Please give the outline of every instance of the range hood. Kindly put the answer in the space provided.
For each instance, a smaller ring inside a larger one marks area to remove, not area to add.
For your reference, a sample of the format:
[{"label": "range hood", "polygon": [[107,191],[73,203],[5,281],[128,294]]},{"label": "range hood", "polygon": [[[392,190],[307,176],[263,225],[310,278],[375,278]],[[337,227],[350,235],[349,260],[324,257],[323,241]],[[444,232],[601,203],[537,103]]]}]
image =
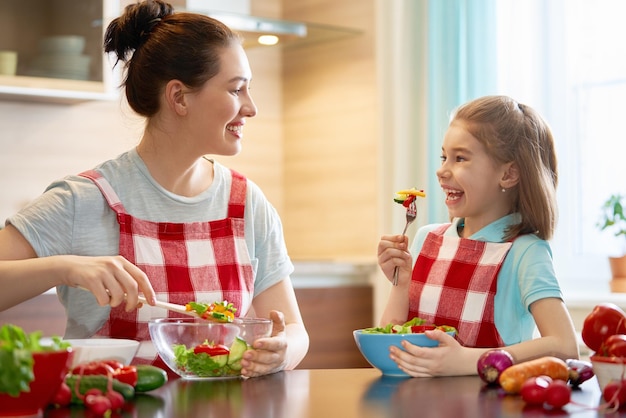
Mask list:
[{"label": "range hood", "polygon": [[275,45],[285,47],[297,47],[322,42],[337,40],[358,35],[361,31],[354,29],[329,25],[314,23],[301,22],[253,16],[243,13],[237,13],[218,10],[200,10],[196,8],[191,9],[187,8],[187,10],[208,15],[222,22],[244,37],[244,48],[263,47]]}]

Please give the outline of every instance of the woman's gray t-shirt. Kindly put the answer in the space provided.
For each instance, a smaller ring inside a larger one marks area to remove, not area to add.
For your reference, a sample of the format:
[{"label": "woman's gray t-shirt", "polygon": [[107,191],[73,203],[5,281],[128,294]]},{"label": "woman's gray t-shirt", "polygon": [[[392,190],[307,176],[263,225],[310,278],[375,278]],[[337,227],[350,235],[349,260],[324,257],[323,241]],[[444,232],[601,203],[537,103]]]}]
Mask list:
[{"label": "woman's gray t-shirt", "polygon": [[[42,195],[22,210],[7,220],[7,224],[15,226],[30,243],[39,257],[67,254],[91,256],[118,255],[119,228],[114,211],[110,208],[97,186],[90,180],[80,176],[74,175],[52,183]],[[135,217],[152,221],[177,223],[210,221],[226,218],[232,178],[230,170],[214,160],[214,180],[209,188],[197,196],[187,197],[176,195],[164,189],[152,177],[136,151],[133,149],[95,167],[107,180],[118,195],[127,212]],[[293,273],[293,265],[288,255],[283,235],[282,224],[278,214],[255,183],[248,180],[245,215],[245,238],[255,275],[254,292],[255,296]],[[89,338],[104,324],[109,314],[109,307],[100,307],[90,292],[66,286],[57,286],[57,292],[66,309],[68,319],[65,338]]]}]

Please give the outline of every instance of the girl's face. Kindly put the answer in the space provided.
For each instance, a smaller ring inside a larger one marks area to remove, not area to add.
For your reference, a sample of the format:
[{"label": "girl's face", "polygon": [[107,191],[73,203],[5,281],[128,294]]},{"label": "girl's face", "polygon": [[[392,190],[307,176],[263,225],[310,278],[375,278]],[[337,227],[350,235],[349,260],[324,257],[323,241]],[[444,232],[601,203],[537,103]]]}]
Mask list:
[{"label": "girl's face", "polygon": [[241,142],[245,118],[256,116],[257,110],[250,93],[251,70],[245,52],[239,44],[223,49],[220,55],[220,69],[219,73],[207,81],[199,91],[185,94],[188,101],[188,122],[186,126],[192,138],[198,141],[193,143],[204,154],[227,155],[236,155],[241,149]]},{"label": "girl's face", "polygon": [[502,191],[501,181],[505,175],[508,164],[497,164],[487,153],[484,145],[475,138],[466,128],[466,124],[462,121],[453,121],[445,134],[442,149],[442,164],[436,173],[442,188],[446,196],[446,203],[450,216],[465,218],[465,236],[471,235],[490,223],[509,213],[509,203],[506,196]]}]

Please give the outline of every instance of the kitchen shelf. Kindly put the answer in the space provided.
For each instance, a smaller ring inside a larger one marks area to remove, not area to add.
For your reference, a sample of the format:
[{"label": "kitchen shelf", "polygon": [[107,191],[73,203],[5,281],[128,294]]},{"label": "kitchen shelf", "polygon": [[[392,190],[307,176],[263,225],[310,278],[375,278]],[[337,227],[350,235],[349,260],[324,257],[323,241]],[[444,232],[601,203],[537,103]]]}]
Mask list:
[{"label": "kitchen shelf", "polygon": [[[119,69],[114,72],[102,49],[105,28],[112,19],[120,14],[120,0],[28,0],[1,0],[0,5],[0,50],[14,50],[18,52],[18,67],[15,75],[0,75],[0,100],[12,100],[63,103],[73,103],[94,100],[111,100],[119,97],[118,87],[120,78]],[[62,63],[65,56],[63,53],[42,51],[39,42],[46,37],[73,35],[85,37],[85,49],[77,54],[89,56],[90,62],[86,77],[76,76],[67,77],[63,74],[74,74],[77,70],[70,66],[65,72],[56,73],[39,71],[43,76],[33,74],[37,58],[54,56],[55,62]]]}]

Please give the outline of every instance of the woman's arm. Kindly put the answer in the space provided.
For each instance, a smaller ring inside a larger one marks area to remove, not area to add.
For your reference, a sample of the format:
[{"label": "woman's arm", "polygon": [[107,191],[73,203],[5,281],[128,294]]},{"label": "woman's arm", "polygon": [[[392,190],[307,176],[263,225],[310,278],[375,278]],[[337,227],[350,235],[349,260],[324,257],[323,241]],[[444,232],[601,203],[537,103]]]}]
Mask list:
[{"label": "woman's arm", "polygon": [[85,288],[93,293],[101,306],[108,305],[117,306],[125,302],[127,311],[133,309],[138,305],[137,295],[140,290],[148,301],[154,301],[155,295],[147,277],[139,268],[120,256],[93,257],[62,255],[38,258],[31,245],[15,227],[9,225],[0,231],[0,286],[3,290],[0,295],[0,312],[38,295],[58,285],[65,285]]},{"label": "woman's arm", "polygon": [[248,351],[244,357],[244,367],[248,369],[250,376],[270,373],[284,369],[289,370],[295,368],[302,360],[308,351],[309,343],[309,337],[304,325],[291,280],[287,277],[255,297],[252,304],[256,316],[274,319],[272,338],[258,340],[253,346],[259,350]]}]

